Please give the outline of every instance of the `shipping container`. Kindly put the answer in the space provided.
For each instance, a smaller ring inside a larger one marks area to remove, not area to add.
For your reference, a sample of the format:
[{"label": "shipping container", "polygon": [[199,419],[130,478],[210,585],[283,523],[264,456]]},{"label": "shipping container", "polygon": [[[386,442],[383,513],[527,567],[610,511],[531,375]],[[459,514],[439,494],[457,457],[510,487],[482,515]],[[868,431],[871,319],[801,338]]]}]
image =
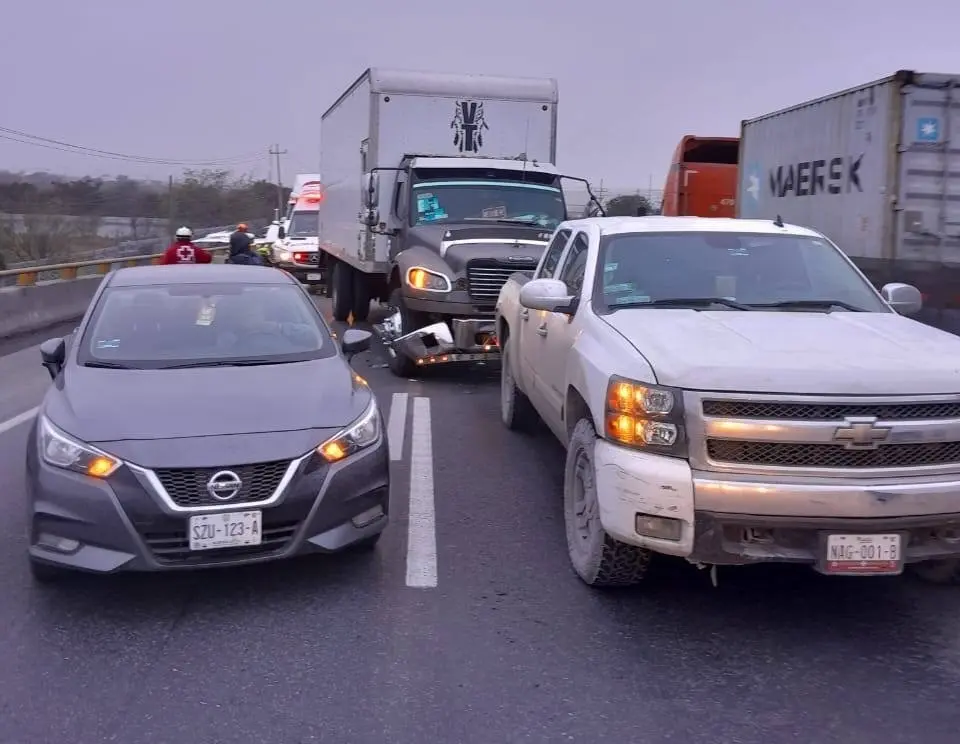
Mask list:
[{"label": "shipping container", "polygon": [[662,214],[669,216],[735,217],[735,202],[737,187],[737,165],[739,150],[739,139],[726,137],[705,137],[686,135],[676,148],[664,188]]},{"label": "shipping container", "polygon": [[781,219],[819,230],[843,249],[878,287],[892,280],[915,284],[924,295],[925,308],[919,319],[938,327],[960,333],[960,193],[960,75],[900,71],[889,77],[742,122],[737,214],[743,218]]}]

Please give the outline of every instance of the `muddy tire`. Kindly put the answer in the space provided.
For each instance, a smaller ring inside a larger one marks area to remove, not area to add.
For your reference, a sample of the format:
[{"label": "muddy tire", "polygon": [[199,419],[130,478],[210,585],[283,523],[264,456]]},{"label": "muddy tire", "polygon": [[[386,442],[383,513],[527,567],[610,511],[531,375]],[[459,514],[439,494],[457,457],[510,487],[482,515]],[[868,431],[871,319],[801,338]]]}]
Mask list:
[{"label": "muddy tire", "polygon": [[527,397],[516,385],[511,365],[513,342],[509,335],[501,351],[501,420],[506,428],[516,431],[531,431],[536,421],[538,415]]},{"label": "muddy tire", "polygon": [[[401,317],[401,324],[402,334],[406,334],[424,326],[428,323],[427,319],[420,314],[409,310],[404,303],[401,288],[395,288],[391,293],[388,301],[389,313],[399,312]],[[392,351],[388,352],[389,360],[389,368],[395,376],[407,378],[414,377],[418,374],[420,368],[415,362],[407,357],[394,353]]]},{"label": "muddy tire", "polygon": [[332,301],[332,312],[334,320],[341,322],[346,322],[354,306],[354,278],[352,274],[356,273],[351,266],[339,261],[334,264],[331,274],[330,287],[330,293]]},{"label": "muddy tire", "polygon": [[615,540],[604,531],[600,522],[595,477],[594,454],[597,438],[592,422],[588,419],[582,419],[577,423],[568,445],[564,483],[564,513],[569,556],[575,572],[586,584],[596,587],[621,587],[634,585],[645,579],[651,556],[650,551]]},{"label": "muddy tire", "polygon": [[369,278],[367,275],[359,271],[353,270],[352,311],[354,323],[366,323],[369,317],[371,301],[371,296]]},{"label": "muddy tire", "polygon": [[960,559],[952,558],[949,559],[926,561],[910,565],[910,569],[918,578],[927,583],[941,585],[960,585]]}]

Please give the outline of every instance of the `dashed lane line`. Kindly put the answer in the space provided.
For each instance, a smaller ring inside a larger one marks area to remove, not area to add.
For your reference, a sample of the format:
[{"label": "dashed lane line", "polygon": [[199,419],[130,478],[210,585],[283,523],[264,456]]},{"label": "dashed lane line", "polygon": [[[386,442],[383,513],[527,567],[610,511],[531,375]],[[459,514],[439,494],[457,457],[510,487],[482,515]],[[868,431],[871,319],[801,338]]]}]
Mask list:
[{"label": "dashed lane line", "polygon": [[37,414],[39,410],[39,406],[38,406],[0,423],[0,435],[32,420]]},{"label": "dashed lane line", "polygon": [[411,440],[406,585],[410,587],[421,588],[436,588],[438,581],[436,528],[430,399],[425,397],[415,397],[413,403],[413,415]]}]

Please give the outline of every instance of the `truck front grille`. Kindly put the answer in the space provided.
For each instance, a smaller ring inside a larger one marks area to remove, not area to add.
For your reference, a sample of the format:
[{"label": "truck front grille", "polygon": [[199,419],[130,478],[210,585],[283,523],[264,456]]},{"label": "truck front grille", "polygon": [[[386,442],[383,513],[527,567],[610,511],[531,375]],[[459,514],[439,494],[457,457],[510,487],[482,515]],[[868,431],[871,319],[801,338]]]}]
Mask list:
[{"label": "truck front grille", "polygon": [[791,468],[862,469],[877,468],[905,468],[960,464],[960,442],[943,442],[881,445],[875,449],[854,450],[845,448],[842,444],[807,444],[783,442],[761,442],[715,439],[707,439],[707,453],[710,459],[718,463]]},{"label": "truck front grille", "polygon": [[469,296],[474,303],[481,306],[495,306],[501,289],[511,275],[518,272],[532,273],[536,270],[537,262],[501,262],[489,259],[475,259],[467,262],[467,287]]},{"label": "truck front grille", "polygon": [[712,417],[750,419],[767,419],[836,421],[853,416],[873,416],[882,420],[907,420],[960,418],[960,402],[912,403],[865,403],[861,404],[841,403],[811,403],[735,400],[704,400],[702,406],[704,415]]}]

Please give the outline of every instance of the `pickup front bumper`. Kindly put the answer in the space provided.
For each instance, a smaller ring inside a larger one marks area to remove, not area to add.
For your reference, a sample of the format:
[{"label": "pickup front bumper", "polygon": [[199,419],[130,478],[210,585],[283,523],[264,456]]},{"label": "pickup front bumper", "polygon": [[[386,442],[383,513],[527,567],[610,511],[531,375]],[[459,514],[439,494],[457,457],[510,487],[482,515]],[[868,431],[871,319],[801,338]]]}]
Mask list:
[{"label": "pickup front bumper", "polygon": [[[682,557],[696,564],[739,565],[769,562],[804,563],[826,571],[828,538],[832,535],[900,535],[900,547],[896,560],[900,564],[960,556],[960,477],[948,476],[870,479],[739,476],[692,470],[687,461],[625,449],[601,439],[595,450],[596,485],[601,524],[610,536],[623,542]],[[679,524],[679,540],[668,540],[638,533],[638,515],[676,520]]]}]

